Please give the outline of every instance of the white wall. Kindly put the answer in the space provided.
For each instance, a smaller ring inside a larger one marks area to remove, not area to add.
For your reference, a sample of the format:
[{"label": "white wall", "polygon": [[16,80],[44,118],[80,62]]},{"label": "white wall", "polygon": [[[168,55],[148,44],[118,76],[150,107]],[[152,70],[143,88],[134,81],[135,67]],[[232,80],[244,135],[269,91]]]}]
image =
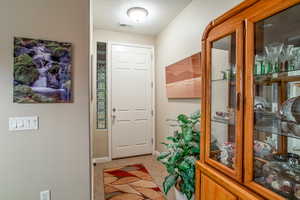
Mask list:
[{"label": "white wall", "polygon": [[[86,200],[90,199],[89,158],[89,148],[88,95],[89,57],[88,53],[89,45],[89,0],[1,0],[0,13],[0,42],[0,139],[0,200],[38,200],[40,190],[52,189],[52,200]],[[74,103],[66,104],[13,104],[13,36],[35,38],[71,42],[73,46],[73,79]],[[40,127],[38,131],[32,131],[8,132],[8,118],[16,116],[35,116],[40,116]]]},{"label": "white wall", "polygon": [[[153,36],[149,36],[145,35],[129,33],[112,31],[100,29],[95,29],[94,32],[93,36],[94,42],[94,47],[96,47],[96,43],[97,41],[104,42],[114,42],[127,43],[145,45],[155,45],[155,39]],[[108,141],[108,132],[106,131],[96,130],[94,125],[93,132],[93,158],[94,158],[108,157],[109,152],[108,149],[109,148]],[[94,107],[91,112],[92,118],[95,116],[96,111],[95,106],[95,102],[93,102]],[[93,74],[95,75],[96,73],[95,69],[96,65],[94,65],[94,70]],[[92,89],[95,91],[96,89],[97,88]],[[94,52],[96,51],[94,48]],[[94,80],[95,84],[96,80]]]},{"label": "white wall", "polygon": [[114,42],[127,43],[145,45],[154,45],[155,43],[155,37],[146,35],[130,33],[120,32],[113,31],[101,29],[95,29],[94,32],[94,41],[101,41],[106,42],[110,41]]},{"label": "white wall", "polygon": [[158,151],[163,151],[164,147],[160,143],[164,141],[164,138],[170,134],[168,128],[166,121],[167,118],[175,118],[180,113],[184,113],[188,114],[200,109],[200,100],[168,100],[166,96],[165,81],[165,67],[193,54],[199,52],[201,49],[201,38],[207,24],[212,20],[225,12],[234,6],[241,2],[241,0],[193,0],[158,36],[156,42],[156,107],[157,111],[156,118],[156,134],[157,136],[156,147]]}]

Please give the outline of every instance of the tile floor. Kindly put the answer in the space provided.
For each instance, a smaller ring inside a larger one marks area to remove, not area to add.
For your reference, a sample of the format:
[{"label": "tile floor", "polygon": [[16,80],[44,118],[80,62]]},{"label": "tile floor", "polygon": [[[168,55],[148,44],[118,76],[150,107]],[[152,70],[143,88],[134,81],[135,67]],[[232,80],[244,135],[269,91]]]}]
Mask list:
[{"label": "tile floor", "polygon": [[[143,156],[130,158],[116,160],[110,161],[112,162],[97,164],[94,168],[94,200],[104,200],[103,181],[103,169],[124,166],[131,164],[144,164],[144,165],[147,169],[155,181],[156,184],[160,187],[163,192],[162,185],[164,178],[167,174],[167,173],[163,165],[157,161],[155,157],[151,155],[147,156]],[[175,199],[173,190],[171,190],[165,199],[169,200],[173,200]]]}]

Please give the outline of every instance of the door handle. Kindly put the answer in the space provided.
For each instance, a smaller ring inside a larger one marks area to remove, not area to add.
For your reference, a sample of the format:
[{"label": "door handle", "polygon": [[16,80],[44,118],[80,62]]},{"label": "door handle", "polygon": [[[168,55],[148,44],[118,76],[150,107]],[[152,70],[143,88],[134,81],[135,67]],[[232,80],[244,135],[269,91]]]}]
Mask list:
[{"label": "door handle", "polygon": [[112,120],[115,120],[116,118],[116,113],[115,115],[116,109],[117,108],[112,108],[112,113],[113,111],[112,116]]},{"label": "door handle", "polygon": [[239,112],[240,109],[240,100],[241,96],[240,92],[237,92],[236,97],[236,107]]}]

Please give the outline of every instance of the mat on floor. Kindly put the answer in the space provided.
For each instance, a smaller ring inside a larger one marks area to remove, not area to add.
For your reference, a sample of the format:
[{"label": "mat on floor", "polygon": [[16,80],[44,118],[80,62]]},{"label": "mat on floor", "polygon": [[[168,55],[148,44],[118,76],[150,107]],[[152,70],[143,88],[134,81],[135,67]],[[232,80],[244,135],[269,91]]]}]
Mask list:
[{"label": "mat on floor", "polygon": [[103,171],[104,175],[104,190],[105,200],[165,200],[165,199],[159,187],[155,184],[153,179],[150,175],[146,168],[141,164],[136,164],[134,165],[130,165],[123,167],[118,168],[106,169]]}]

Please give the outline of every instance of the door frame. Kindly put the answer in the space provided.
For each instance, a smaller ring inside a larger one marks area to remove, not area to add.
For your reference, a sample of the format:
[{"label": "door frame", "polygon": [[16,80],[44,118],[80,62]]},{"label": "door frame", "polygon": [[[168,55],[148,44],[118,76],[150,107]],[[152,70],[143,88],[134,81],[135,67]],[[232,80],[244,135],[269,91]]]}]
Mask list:
[{"label": "door frame", "polygon": [[[112,142],[112,112],[111,114],[112,106],[112,53],[112,46],[114,45],[118,45],[132,47],[136,47],[149,49],[151,52],[151,80],[152,84],[151,93],[151,106],[153,113],[153,115],[151,119],[152,126],[152,141],[153,139],[152,146],[152,155],[156,154],[155,153],[155,146],[156,142],[155,131],[156,116],[155,101],[156,96],[155,95],[156,90],[155,81],[155,49],[153,45],[145,45],[129,43],[124,43],[111,41],[107,41],[107,110],[107,118],[108,144],[108,154],[109,160],[112,160],[112,147],[113,149]],[[98,42],[100,41],[95,41]]]}]

